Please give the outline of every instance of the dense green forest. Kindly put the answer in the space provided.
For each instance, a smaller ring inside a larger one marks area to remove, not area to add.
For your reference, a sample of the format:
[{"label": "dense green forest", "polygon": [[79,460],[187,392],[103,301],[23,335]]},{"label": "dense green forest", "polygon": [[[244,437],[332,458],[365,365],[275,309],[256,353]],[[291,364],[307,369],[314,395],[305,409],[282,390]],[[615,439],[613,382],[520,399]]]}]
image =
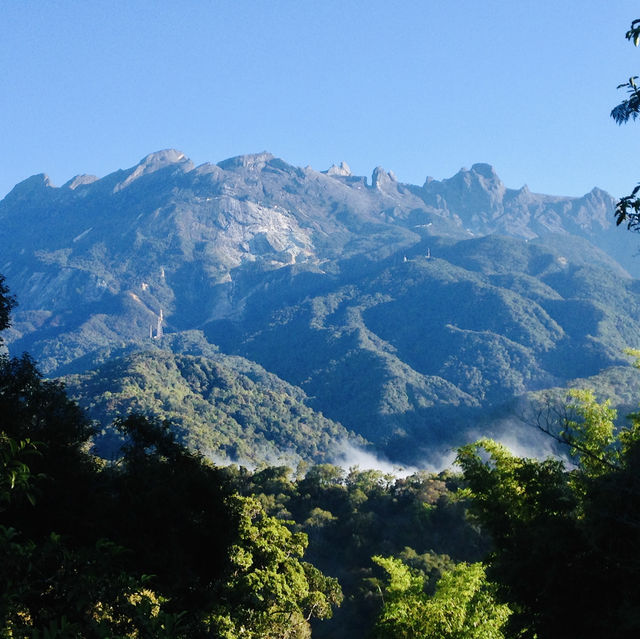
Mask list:
[{"label": "dense green forest", "polygon": [[[44,380],[29,355],[13,358],[0,356],[0,609],[2,636],[39,638],[88,637],[290,637],[468,638],[635,637],[640,631],[640,593],[638,584],[640,417],[632,415],[630,428],[615,428],[616,412],[586,389],[570,391],[568,404],[548,411],[538,425],[569,448],[570,461],[518,458],[490,439],[460,447],[457,460],[462,473],[417,473],[404,478],[352,468],[348,473],[335,465],[300,463],[297,468],[263,466],[252,471],[236,466],[218,467],[177,440],[170,423],[135,413],[113,420],[120,439],[108,460],[95,454],[93,444],[100,434],[59,382]],[[14,300],[0,279],[0,329],[7,329]],[[159,354],[158,369],[176,364]]]},{"label": "dense green forest", "polygon": [[[362,442],[339,424],[328,419],[305,404],[306,397],[302,391],[268,373],[259,366],[239,357],[232,357],[204,350],[207,354],[177,354],[169,351],[178,335],[164,339],[164,347],[125,355],[112,357],[95,369],[62,378],[69,393],[86,410],[89,416],[104,425],[94,440],[98,454],[106,458],[115,453],[122,440],[109,426],[115,417],[131,411],[149,413],[172,422],[174,433],[187,447],[212,457],[235,460],[250,465],[266,460],[279,460],[295,465],[302,459],[317,462],[328,461],[329,452],[347,440],[355,444]],[[184,342],[190,336],[199,347],[203,342],[196,330],[178,337]]]}]

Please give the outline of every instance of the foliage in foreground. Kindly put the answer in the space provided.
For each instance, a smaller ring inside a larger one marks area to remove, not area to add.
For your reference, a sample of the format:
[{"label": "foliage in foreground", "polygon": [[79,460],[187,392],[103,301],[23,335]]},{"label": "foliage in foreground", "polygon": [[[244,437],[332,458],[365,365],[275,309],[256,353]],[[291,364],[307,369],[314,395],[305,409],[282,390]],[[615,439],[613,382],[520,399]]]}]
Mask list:
[{"label": "foliage in foreground", "polygon": [[[617,89],[624,89],[627,93],[627,98],[613,108],[610,115],[616,123],[621,124],[637,119],[640,114],[640,88],[637,83],[638,76],[631,76],[627,82],[618,85]],[[623,197],[618,201],[615,212],[618,226],[625,222],[629,230],[640,231],[640,199],[638,195],[640,188],[640,183],[632,191],[629,195]],[[640,19],[634,19],[625,35],[626,39],[631,42],[637,47],[640,43]]]},{"label": "foliage in foreground", "polygon": [[514,636],[530,639],[552,637],[574,638],[601,637],[624,639],[640,636],[640,561],[637,551],[640,543],[640,415],[631,415],[631,426],[616,433],[614,424],[615,412],[605,403],[599,404],[589,391],[573,391],[570,397],[571,412],[551,432],[568,444],[575,465],[567,470],[563,461],[552,459],[542,461],[514,456],[503,446],[488,439],[460,448],[458,462],[463,470],[476,521],[493,537],[494,546],[489,558],[488,577],[498,584],[498,596],[513,609],[509,627]]},{"label": "foliage in foreground", "polygon": [[328,464],[321,464],[305,469],[299,466],[297,479],[287,467],[266,467],[252,473],[232,467],[224,469],[234,489],[259,499],[270,514],[296,521],[295,529],[307,533],[309,540],[308,559],[323,572],[338,577],[346,598],[332,619],[313,625],[313,637],[339,639],[369,636],[382,605],[379,587],[382,569],[371,562],[371,555],[395,556],[423,574],[430,584],[436,582],[444,570],[451,569],[456,561],[476,562],[486,553],[487,545],[481,534],[467,522],[465,502],[454,498],[461,478],[447,471],[437,474],[418,472],[401,479],[375,470],[344,469]]},{"label": "foliage in foreground", "polygon": [[230,494],[219,471],[177,444],[166,426],[140,416],[130,416],[119,424],[127,443],[117,464],[104,464],[85,451],[90,428],[81,412],[56,383],[43,381],[29,358],[12,359],[0,357],[0,414],[4,415],[0,437],[0,617],[3,637],[112,637],[308,637],[311,617],[329,617],[342,598],[338,583],[301,560],[308,542],[305,533],[292,533],[285,524],[269,515],[257,500]]},{"label": "foliage in foreground", "polygon": [[383,593],[384,604],[375,626],[375,636],[380,639],[413,639],[417,637],[424,639],[504,639],[503,630],[510,613],[508,606],[497,602],[494,595],[495,586],[487,581],[483,565],[479,563],[469,564],[461,563],[443,573],[437,583],[433,595],[427,591],[428,581],[424,574],[411,569],[398,558],[376,556],[373,561],[384,568],[388,576]]}]

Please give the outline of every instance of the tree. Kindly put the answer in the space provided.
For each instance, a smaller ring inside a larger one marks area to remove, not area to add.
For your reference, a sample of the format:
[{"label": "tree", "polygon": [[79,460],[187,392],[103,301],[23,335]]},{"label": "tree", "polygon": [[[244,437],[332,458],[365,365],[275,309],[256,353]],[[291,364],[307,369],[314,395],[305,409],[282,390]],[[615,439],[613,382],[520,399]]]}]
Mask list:
[{"label": "tree", "polygon": [[461,563],[449,570],[444,571],[437,583],[433,595],[427,592],[428,581],[425,575],[411,569],[398,558],[374,556],[373,561],[384,569],[388,576],[383,591],[384,605],[375,625],[375,636],[383,639],[504,639],[503,629],[510,614],[509,607],[497,602],[494,596],[496,587],[487,581],[483,565],[479,563],[469,564]]},{"label": "tree", "polygon": [[606,403],[598,404],[590,392],[572,393],[570,419],[564,419],[553,429],[570,448],[576,467],[568,468],[558,459],[539,460],[516,457],[495,441],[485,440],[462,447],[458,454],[458,463],[462,467],[473,514],[478,522],[493,538],[493,550],[488,559],[487,577],[498,584],[498,594],[513,609],[509,628],[519,637],[544,639],[548,637],[629,639],[640,635],[640,559],[636,554],[640,543],[640,421],[640,415],[633,415],[630,427],[614,432],[612,411]]},{"label": "tree", "polygon": [[[37,446],[39,454],[31,456],[28,462],[30,472],[39,478],[34,488],[38,506],[34,508],[27,504],[16,502],[8,512],[0,515],[0,524],[6,523],[16,527],[30,536],[37,533],[47,535],[54,530],[62,535],[68,533],[80,538],[91,526],[91,517],[96,501],[96,461],[87,452],[88,444],[93,428],[77,404],[68,398],[61,384],[43,379],[32,359],[27,354],[15,359],[0,353],[0,429],[5,437],[16,442],[31,442]],[[49,530],[42,531],[42,520],[48,522]]]},{"label": "tree", "polygon": [[[640,113],[640,89],[637,84],[638,76],[633,76],[626,82],[618,85],[618,89],[625,89],[628,97],[615,107],[610,114],[617,124],[622,124],[637,119]],[[640,188],[639,183],[630,194],[620,199],[616,206],[617,226],[626,221],[628,230],[640,231],[640,199],[638,195]],[[637,47],[640,43],[640,18],[632,21],[630,28],[625,35],[626,39],[632,42]]]},{"label": "tree", "polygon": [[576,460],[583,471],[593,477],[618,467],[621,452],[615,425],[618,410],[611,408],[610,399],[599,404],[593,391],[589,389],[570,389],[566,395],[566,401],[559,409],[552,401],[548,401],[545,409],[540,411],[535,419],[536,426],[543,432],[562,444],[568,446],[570,455]]},{"label": "tree", "polygon": [[[5,279],[3,275],[0,274],[0,331],[4,330],[10,326],[10,311],[16,304],[15,298],[9,294],[9,290],[5,283]],[[0,337],[0,343],[2,343],[2,337]]]},{"label": "tree", "polygon": [[341,603],[342,593],[337,580],[326,577],[310,564],[300,561],[307,546],[307,536],[303,533],[292,533],[282,521],[267,515],[257,499],[235,495],[228,500],[234,526],[238,533],[228,555],[228,567],[219,591],[221,604],[216,606],[209,619],[214,636],[229,639],[241,636],[250,639],[302,639],[310,636],[309,619],[331,617],[333,607]]},{"label": "tree", "polygon": [[[576,635],[561,633],[576,615],[584,588],[569,587],[573,572],[569,567],[575,556],[583,552],[583,540],[578,530],[575,513],[578,503],[568,484],[562,462],[554,460],[539,461],[515,457],[503,446],[490,440],[482,440],[459,449],[457,463],[462,467],[471,501],[471,510],[477,521],[493,539],[494,548],[488,559],[487,577],[498,584],[498,594],[514,610],[509,624],[515,634],[526,638],[560,636],[568,638]],[[551,634],[554,627],[557,635]]]},{"label": "tree", "polygon": [[29,440],[17,441],[7,435],[4,431],[0,431],[0,512],[17,497],[25,496],[30,503],[34,504],[33,487],[34,478],[27,463],[30,457],[38,454],[37,446]]}]

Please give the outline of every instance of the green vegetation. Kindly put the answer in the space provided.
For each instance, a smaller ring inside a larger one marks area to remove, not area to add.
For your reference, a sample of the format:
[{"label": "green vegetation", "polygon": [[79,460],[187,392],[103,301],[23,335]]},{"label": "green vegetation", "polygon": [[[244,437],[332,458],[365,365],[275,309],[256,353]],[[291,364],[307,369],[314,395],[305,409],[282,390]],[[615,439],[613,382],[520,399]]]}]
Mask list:
[{"label": "green vegetation", "polygon": [[[328,464],[311,467],[295,481],[287,468],[268,468],[252,473],[233,467],[217,469],[176,443],[166,425],[135,415],[116,421],[125,443],[116,462],[106,463],[87,454],[88,421],[57,383],[42,380],[30,359],[2,359],[1,409],[8,418],[3,422],[0,514],[3,587],[0,599],[5,636],[130,637],[136,636],[171,637],[307,637],[310,619],[328,617],[343,597],[337,581],[322,574],[332,567],[348,587],[347,613],[326,629],[317,628],[316,636],[345,636],[371,626],[380,602],[373,587],[367,588],[363,576],[372,575],[371,552],[396,553],[435,576],[452,562],[444,552],[477,559],[485,544],[465,521],[463,505],[452,498],[456,478],[424,474],[398,480],[375,471],[344,471]],[[302,561],[304,552],[322,570]]]},{"label": "green vegetation", "polygon": [[117,464],[105,464],[87,454],[88,425],[81,412],[55,383],[42,381],[28,358],[16,360],[1,359],[0,403],[4,418],[0,444],[0,613],[2,637],[237,637],[306,637],[309,632],[308,619],[328,617],[342,598],[338,583],[301,560],[308,542],[305,533],[292,533],[284,523],[266,514],[258,500],[231,494],[220,472],[176,443],[167,427],[137,415],[118,422],[126,442]]},{"label": "green vegetation", "polygon": [[444,572],[435,585],[435,592],[429,594],[426,589],[428,583],[424,575],[412,570],[400,560],[394,558],[373,557],[373,561],[383,567],[389,576],[384,587],[384,607],[377,620],[374,636],[384,639],[412,639],[416,637],[427,639],[504,639],[502,630],[510,614],[509,607],[497,602],[494,594],[495,586],[487,582],[482,564],[478,563],[469,565],[462,563]]},{"label": "green vegetation", "polygon": [[176,435],[188,448],[218,459],[254,463],[270,460],[295,464],[302,459],[312,462],[326,461],[330,452],[350,440],[355,443],[360,441],[338,424],[327,419],[307,406],[305,394],[275,377],[238,363],[239,359],[216,354],[215,359],[198,355],[176,355],[169,351],[156,349],[150,352],[143,352],[109,359],[103,364],[83,374],[65,376],[64,380],[68,393],[101,425],[101,432],[94,440],[98,454],[107,457],[117,453],[121,440],[110,426],[116,416],[136,412],[147,414],[171,422]]},{"label": "green vegetation", "polygon": [[456,561],[478,561],[487,551],[486,539],[466,521],[466,505],[455,497],[461,478],[447,472],[436,475],[424,472],[413,474],[405,478],[396,478],[378,471],[352,469],[348,472],[328,463],[298,469],[297,480],[286,467],[268,467],[253,473],[234,471],[233,467],[225,469],[235,489],[258,498],[270,514],[297,522],[296,529],[307,534],[309,539],[308,559],[320,569],[338,578],[345,596],[343,604],[330,621],[323,622],[314,628],[314,636],[338,639],[365,636],[371,631],[382,602],[380,595],[381,574],[371,560],[372,555],[396,556],[428,576],[430,582],[437,580],[443,570],[452,568]]},{"label": "green vegetation", "polygon": [[[624,88],[629,96],[611,111],[611,116],[619,125],[636,119],[640,113],[640,90],[636,82],[639,76],[633,76],[625,83],[618,85],[618,89]],[[640,231],[640,198],[637,194],[640,190],[640,184],[632,190],[631,194],[620,199],[616,206],[617,226],[626,221],[629,230]],[[632,20],[629,30],[625,34],[626,39],[632,42],[637,47],[640,42],[640,19]]]},{"label": "green vegetation", "polygon": [[[134,413],[113,419],[118,445],[108,461],[89,452],[96,434],[91,422],[58,382],[44,380],[30,357],[0,357],[0,636],[39,638],[267,638],[348,637],[461,639],[632,638],[640,632],[638,564],[640,493],[640,415],[632,415],[630,428],[616,428],[616,411],[584,387],[571,390],[566,408],[550,413],[542,428],[570,449],[573,466],[558,459],[540,460],[516,457],[491,439],[463,446],[457,456],[463,474],[419,472],[401,479],[375,471],[301,462],[297,468],[266,466],[252,472],[238,466],[216,467],[175,439],[183,426]],[[226,364],[195,355],[176,356],[158,349],[107,362],[99,370],[120,381],[122,397],[145,399],[147,410],[160,412],[170,398],[211,398],[208,411],[221,404],[264,424],[271,411],[290,410],[297,428],[302,429],[307,413],[299,391],[278,395],[282,382],[235,359]],[[115,399],[95,375],[84,380],[85,389],[99,392],[94,407]],[[2,328],[7,328],[13,302],[2,288]],[[167,395],[151,394],[162,379]],[[224,421],[210,412],[208,419]]]},{"label": "green vegetation", "polygon": [[606,402],[599,404],[589,390],[571,391],[567,415],[546,427],[552,435],[569,446],[575,465],[568,469],[557,459],[538,460],[515,457],[499,444],[486,440],[461,448],[459,458],[475,518],[494,540],[487,574],[498,586],[498,595],[513,611],[510,621],[510,632],[516,637],[593,637],[628,638],[638,636],[640,625],[638,577],[640,566],[635,550],[640,540],[637,512],[640,505],[640,417],[632,414],[630,427],[617,431],[614,424],[615,413]]}]

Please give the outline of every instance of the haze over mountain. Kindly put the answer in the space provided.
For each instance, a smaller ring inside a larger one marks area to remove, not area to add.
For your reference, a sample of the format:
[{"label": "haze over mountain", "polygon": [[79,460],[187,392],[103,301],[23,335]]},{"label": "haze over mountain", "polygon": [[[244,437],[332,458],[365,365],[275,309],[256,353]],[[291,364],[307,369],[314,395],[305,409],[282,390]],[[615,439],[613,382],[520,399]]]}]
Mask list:
[{"label": "haze over mountain", "polygon": [[[490,165],[476,164],[441,182],[427,178],[422,186],[398,183],[393,174],[377,167],[370,179],[352,174],[346,163],[324,171],[295,167],[265,152],[195,167],[180,151],[168,150],[146,156],[137,166],[102,177],[78,176],[56,189],[43,174],[19,183],[0,204],[0,269],[20,303],[6,341],[12,353],[30,351],[48,376],[74,374],[73,390],[89,404],[86,387],[107,374],[89,370],[109,364],[116,355],[129,358],[119,370],[130,370],[132,352],[153,349],[168,370],[187,366],[185,356],[201,358],[195,368],[211,372],[212,345],[256,363],[280,379],[280,391],[345,427],[310,417],[317,431],[330,433],[328,447],[352,431],[397,460],[413,461],[432,445],[455,442],[504,403],[524,393],[600,373],[606,367],[623,362],[622,348],[638,346],[640,298],[634,236],[615,229],[614,199],[597,188],[577,199],[506,188]],[[199,440],[223,455],[233,449],[233,441],[204,437]],[[211,398],[197,428],[213,430]],[[312,458],[317,454],[300,442],[291,444],[298,456]],[[240,442],[246,424],[227,428]],[[267,446],[284,447],[284,440],[277,437]],[[145,407],[159,411],[157,398]],[[112,405],[127,409],[120,398]]]}]

